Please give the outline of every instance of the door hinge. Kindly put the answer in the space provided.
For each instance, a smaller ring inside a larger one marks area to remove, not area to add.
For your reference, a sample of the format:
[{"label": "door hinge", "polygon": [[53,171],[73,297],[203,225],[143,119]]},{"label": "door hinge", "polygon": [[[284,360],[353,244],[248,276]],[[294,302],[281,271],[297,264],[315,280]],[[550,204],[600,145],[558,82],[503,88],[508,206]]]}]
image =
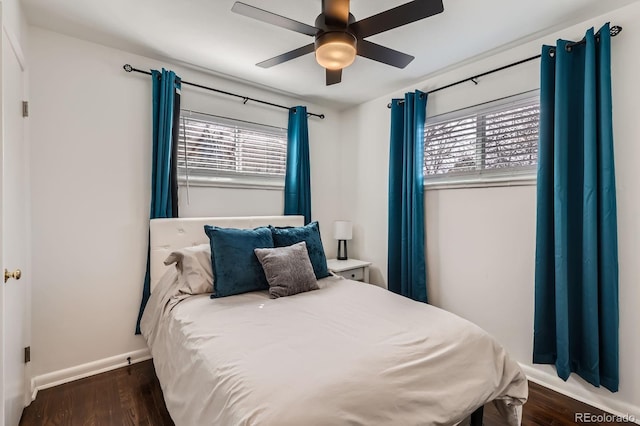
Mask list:
[{"label": "door hinge", "polygon": [[29,105],[28,101],[23,101],[22,104],[22,113],[23,117],[28,117],[29,115]]},{"label": "door hinge", "polygon": [[31,360],[30,350],[30,346],[24,348],[24,360],[25,364],[30,362]]}]

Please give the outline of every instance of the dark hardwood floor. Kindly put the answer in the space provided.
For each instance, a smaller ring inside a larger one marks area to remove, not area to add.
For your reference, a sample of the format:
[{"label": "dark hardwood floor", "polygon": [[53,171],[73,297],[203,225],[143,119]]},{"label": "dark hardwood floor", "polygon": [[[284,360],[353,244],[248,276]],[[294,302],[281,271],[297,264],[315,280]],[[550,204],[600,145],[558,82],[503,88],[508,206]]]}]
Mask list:
[{"label": "dark hardwood floor", "polygon": [[[87,426],[138,425],[161,426],[173,424],[165,406],[160,386],[154,372],[152,361],[146,361],[141,363],[48,389],[39,392],[35,401],[24,410],[20,426],[49,426],[80,425]],[[523,425],[556,426],[575,425],[574,414],[586,412],[596,416],[603,413],[599,410],[530,382],[529,400],[524,407]],[[504,423],[491,403],[485,407],[484,426],[500,426]],[[591,422],[590,425],[613,425],[622,423],[597,423]]]},{"label": "dark hardwood floor", "polygon": [[60,426],[71,425],[96,426],[143,425],[156,426],[173,425],[164,403],[162,392],[154,371],[152,360],[140,363],[62,385],[38,392],[36,399],[24,410],[20,424],[22,426]]}]

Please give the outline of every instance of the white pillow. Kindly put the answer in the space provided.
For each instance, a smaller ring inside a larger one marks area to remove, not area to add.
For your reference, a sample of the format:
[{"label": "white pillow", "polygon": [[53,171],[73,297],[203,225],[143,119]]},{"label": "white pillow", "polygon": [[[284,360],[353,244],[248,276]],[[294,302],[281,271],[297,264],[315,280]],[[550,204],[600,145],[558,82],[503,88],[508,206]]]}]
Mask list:
[{"label": "white pillow", "polygon": [[168,266],[175,263],[178,274],[180,292],[187,294],[201,294],[213,292],[213,278],[211,258],[211,251],[209,243],[195,246],[182,248],[171,253],[163,263]]}]

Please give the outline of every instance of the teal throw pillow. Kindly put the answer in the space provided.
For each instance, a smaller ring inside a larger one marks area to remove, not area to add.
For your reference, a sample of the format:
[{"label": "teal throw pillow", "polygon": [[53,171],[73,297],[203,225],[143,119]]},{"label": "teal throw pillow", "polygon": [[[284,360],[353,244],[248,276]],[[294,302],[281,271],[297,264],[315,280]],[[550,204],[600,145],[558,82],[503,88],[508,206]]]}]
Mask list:
[{"label": "teal throw pillow", "polygon": [[289,246],[304,241],[306,245],[309,256],[314,272],[316,279],[324,278],[330,275],[327,265],[326,257],[320,235],[319,226],[318,222],[315,221],[301,227],[270,227],[272,233],[274,246],[279,247]]},{"label": "teal throw pillow", "polygon": [[210,240],[212,259],[212,268],[214,279],[214,293],[211,297],[216,298],[234,295],[259,290],[268,290],[269,286],[262,267],[254,252],[255,248],[274,248],[271,230],[269,228],[263,227],[252,229],[223,228],[215,226],[204,225],[205,232]]}]

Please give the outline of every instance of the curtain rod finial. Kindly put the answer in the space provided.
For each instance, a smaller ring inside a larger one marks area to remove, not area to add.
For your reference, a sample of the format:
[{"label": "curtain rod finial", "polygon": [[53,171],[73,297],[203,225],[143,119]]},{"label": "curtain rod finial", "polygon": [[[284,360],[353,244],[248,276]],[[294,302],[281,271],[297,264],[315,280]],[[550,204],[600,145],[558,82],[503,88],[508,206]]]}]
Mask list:
[{"label": "curtain rod finial", "polygon": [[127,72],[131,72],[133,71],[133,67],[129,64],[125,64],[123,67],[123,69]]},{"label": "curtain rod finial", "polygon": [[617,26],[617,25],[610,28],[610,35],[615,37],[616,36],[621,32],[623,28],[621,26]]}]

